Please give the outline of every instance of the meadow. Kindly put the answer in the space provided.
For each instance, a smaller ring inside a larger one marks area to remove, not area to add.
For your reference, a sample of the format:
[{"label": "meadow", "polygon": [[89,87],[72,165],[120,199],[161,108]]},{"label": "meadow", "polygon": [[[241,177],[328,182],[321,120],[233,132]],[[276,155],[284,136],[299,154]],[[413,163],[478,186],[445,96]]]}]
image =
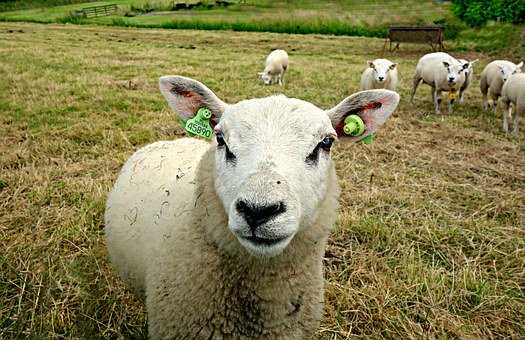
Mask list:
[{"label": "meadow", "polygon": [[[208,31],[147,29],[0,22],[0,289],[0,338],[146,338],[146,322],[143,307],[124,286],[109,264],[105,247],[103,214],[106,196],[124,161],[138,148],[153,141],[180,138],[184,133],[159,92],[158,79],[160,75],[179,74],[201,80],[228,102],[280,93],[310,101],[326,109],[357,90],[359,78],[367,60],[380,56],[384,40],[371,38]],[[418,58],[428,51],[425,46],[402,45],[400,50],[386,56],[400,65],[402,101],[397,111],[371,145],[338,143],[333,151],[342,190],[340,215],[325,256],[326,304],[318,339],[379,338],[525,338],[525,139],[523,133],[515,139],[501,132],[501,113],[482,112],[478,78],[467,93],[467,104],[457,107],[452,115],[434,116],[428,87],[420,86],[413,105],[408,100],[412,74]],[[285,87],[265,87],[257,79],[257,72],[262,70],[265,55],[274,47],[288,50],[291,62]],[[469,51],[455,55],[481,61],[474,67],[477,75],[490,59],[486,54]]]}]

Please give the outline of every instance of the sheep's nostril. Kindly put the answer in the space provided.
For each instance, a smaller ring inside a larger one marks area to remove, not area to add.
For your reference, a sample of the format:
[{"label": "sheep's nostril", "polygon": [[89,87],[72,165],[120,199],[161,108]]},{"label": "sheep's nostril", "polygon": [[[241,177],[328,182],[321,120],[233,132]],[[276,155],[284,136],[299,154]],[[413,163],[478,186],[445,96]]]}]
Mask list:
[{"label": "sheep's nostril", "polygon": [[381,81],[384,80],[384,77],[379,77],[380,82]]},{"label": "sheep's nostril", "polygon": [[253,233],[257,228],[257,227],[267,222],[274,217],[285,212],[286,211],[286,207],[285,203],[281,201],[273,204],[267,205],[261,205],[251,204],[246,202],[240,199],[236,204],[236,209],[241,216],[245,219],[247,223],[250,227]]}]

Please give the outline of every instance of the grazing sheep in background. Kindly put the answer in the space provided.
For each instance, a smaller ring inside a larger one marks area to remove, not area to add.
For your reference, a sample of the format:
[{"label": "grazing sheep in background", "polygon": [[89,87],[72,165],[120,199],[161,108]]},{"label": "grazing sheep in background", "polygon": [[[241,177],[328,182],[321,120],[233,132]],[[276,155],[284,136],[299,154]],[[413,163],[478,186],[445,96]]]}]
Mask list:
[{"label": "grazing sheep in background", "polygon": [[489,63],[483,70],[480,77],[480,89],[483,96],[483,109],[487,111],[489,107],[488,96],[489,94],[491,98],[494,112],[496,112],[498,100],[502,92],[502,88],[504,83],[510,75],[521,72],[521,67],[523,66],[523,62],[521,62],[517,65],[509,61],[503,60],[496,60]]},{"label": "grazing sheep in background", "polygon": [[383,88],[395,91],[398,83],[398,77],[397,64],[390,61],[386,59],[376,59],[373,61],[367,61],[368,67],[364,71],[361,78],[360,86],[361,90],[379,89]]},{"label": "grazing sheep in background", "polygon": [[516,136],[518,135],[521,122],[525,113],[525,73],[516,73],[511,75],[510,75],[503,85],[502,94],[502,100],[505,106],[505,111],[503,114],[503,128],[505,132],[509,132],[508,120],[512,120],[512,105],[514,108],[514,116],[512,124],[512,134]]},{"label": "grazing sheep in background", "polygon": [[284,75],[288,67],[288,56],[287,52],[281,49],[276,49],[269,54],[266,59],[264,71],[259,73],[260,77],[263,81],[265,85],[269,85],[273,84],[277,82],[282,86],[284,81]]},{"label": "grazing sheep in background", "polygon": [[446,53],[442,52],[437,52],[424,55],[418,62],[413,80],[413,86],[411,100],[412,101],[418,86],[421,81],[432,87],[432,97],[435,107],[436,114],[440,114],[440,107],[442,99],[441,94],[443,90],[449,92],[448,112],[452,113],[452,106],[455,100],[456,94],[463,84],[465,80],[465,72],[469,67],[469,63],[462,63]]},{"label": "grazing sheep in background", "polygon": [[469,66],[465,71],[465,80],[459,91],[459,103],[462,104],[464,103],[464,94],[470,85],[474,76],[473,67],[473,66],[477,61],[478,63],[478,59],[476,59],[470,62],[464,59],[458,59],[458,61],[462,64],[469,64]]},{"label": "grazing sheep in background", "polygon": [[[153,339],[232,338],[307,339],[315,332],[323,313],[323,258],[329,232],[336,220],[340,190],[329,150],[336,137],[349,141],[357,141],[376,131],[398,106],[399,94],[386,90],[363,91],[349,96],[332,109],[325,111],[308,102],[280,95],[265,98],[245,100],[233,105],[226,104],[204,85],[192,79],[178,76],[169,76],[160,78],[160,89],[170,105],[185,121],[194,116],[199,107],[207,107],[211,110],[216,139],[211,145],[201,140],[186,138],[155,143],[138,150],[124,165],[107,202],[105,220],[108,249],[112,262],[129,285],[145,300],[148,316],[149,336]],[[344,119],[351,114],[360,115],[365,124],[365,133],[359,137],[343,137]]]}]

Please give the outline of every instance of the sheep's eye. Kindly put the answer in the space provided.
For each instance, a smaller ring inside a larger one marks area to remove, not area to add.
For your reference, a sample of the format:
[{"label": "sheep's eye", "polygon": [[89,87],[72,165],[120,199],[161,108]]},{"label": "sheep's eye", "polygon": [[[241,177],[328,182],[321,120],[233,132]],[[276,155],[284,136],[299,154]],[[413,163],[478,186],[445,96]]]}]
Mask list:
[{"label": "sheep's eye", "polygon": [[216,132],[216,137],[218,148],[224,148],[225,152],[225,157],[228,162],[236,163],[236,157],[230,150],[226,144],[224,140],[224,136],[223,136],[222,132],[218,132],[217,134]]},{"label": "sheep's eye", "polygon": [[216,135],[216,137],[217,143],[219,147],[225,145],[224,137],[222,133],[223,132],[218,132]]},{"label": "sheep's eye", "polygon": [[321,149],[327,152],[329,151],[334,141],[334,137],[325,137],[322,141],[318,143],[312,152],[307,156],[306,160],[305,160],[307,164],[311,165],[315,165],[318,163],[319,155],[319,150]]},{"label": "sheep's eye", "polygon": [[334,141],[334,138],[332,137],[325,137],[320,143],[320,147],[327,151],[330,150],[331,147]]}]

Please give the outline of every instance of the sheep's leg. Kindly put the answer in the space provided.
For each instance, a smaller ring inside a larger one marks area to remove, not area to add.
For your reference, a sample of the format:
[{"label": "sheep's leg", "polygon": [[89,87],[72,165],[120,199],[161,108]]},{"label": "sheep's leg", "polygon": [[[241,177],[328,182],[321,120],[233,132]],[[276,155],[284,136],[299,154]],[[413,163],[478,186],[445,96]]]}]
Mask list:
[{"label": "sheep's leg", "polygon": [[434,106],[436,110],[436,114],[438,115],[441,114],[441,100],[442,102],[441,94],[441,90],[438,90],[437,86],[435,89],[434,87],[434,98],[435,98],[434,102]]},{"label": "sheep's leg", "polygon": [[520,127],[525,111],[525,100],[521,101],[518,101],[516,105],[514,106],[515,108],[514,113],[513,126],[512,135],[516,136],[517,137],[519,135],[519,131]]},{"label": "sheep's leg", "polygon": [[455,100],[455,98],[453,97],[451,97],[451,93],[449,91],[448,111],[448,113],[451,114],[452,112]]},{"label": "sheep's leg", "polygon": [[480,89],[482,93],[483,101],[483,108],[484,110],[488,110],[488,101],[487,97],[488,89],[488,85],[485,77],[482,77],[480,81]]},{"label": "sheep's leg", "polygon": [[422,79],[418,74],[416,74],[413,79],[413,85],[410,102],[413,103],[413,99],[415,95],[417,88],[419,85]]},{"label": "sheep's leg", "polygon": [[492,94],[492,106],[494,114],[498,113],[497,112],[497,107],[498,103],[499,95],[495,94]]},{"label": "sheep's leg", "polygon": [[284,86],[283,85],[282,73],[281,72],[278,76],[278,82],[280,86]]},{"label": "sheep's leg", "polygon": [[459,94],[459,104],[461,104],[461,106],[464,102],[464,91],[465,93],[464,89],[460,89]]},{"label": "sheep's leg", "polygon": [[509,127],[508,123],[511,118],[512,120],[512,108],[509,101],[504,101],[503,103],[504,107],[503,118],[503,129],[507,134],[509,131]]}]

